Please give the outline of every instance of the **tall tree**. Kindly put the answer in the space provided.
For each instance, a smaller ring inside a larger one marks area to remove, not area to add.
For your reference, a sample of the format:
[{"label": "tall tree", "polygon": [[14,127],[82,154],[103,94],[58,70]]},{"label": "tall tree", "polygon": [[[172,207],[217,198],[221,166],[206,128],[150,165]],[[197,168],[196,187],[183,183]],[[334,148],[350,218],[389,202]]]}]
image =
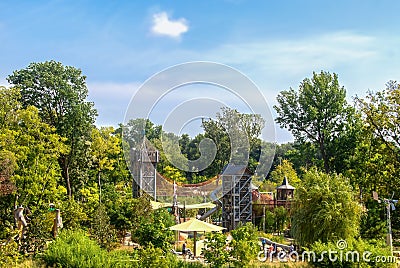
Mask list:
[{"label": "tall tree", "polygon": [[48,61],[41,63],[31,63],[27,68],[16,71],[7,78],[9,82],[19,88],[21,93],[21,102],[24,108],[31,105],[38,108],[40,116],[44,122],[56,128],[57,133],[63,137],[67,138],[66,143],[70,148],[67,154],[63,154],[59,159],[59,162],[67,190],[68,195],[72,197],[72,191],[70,175],[71,172],[77,171],[79,165],[85,162],[83,158],[88,147],[84,143],[90,139],[90,135],[97,113],[92,102],[85,101],[88,95],[88,91],[85,80],[86,78],[79,69],[69,66],[63,66],[61,63],[53,61]]},{"label": "tall tree", "polygon": [[121,145],[121,141],[119,136],[113,134],[114,132],[113,127],[103,127],[99,129],[94,128],[91,135],[91,140],[92,140],[90,148],[91,163],[96,173],[98,186],[99,187],[100,201],[101,201],[101,183],[102,178],[101,177],[103,172],[110,171],[114,169],[118,163],[118,156],[122,150]]},{"label": "tall tree", "polygon": [[309,245],[316,241],[326,242],[336,239],[345,239],[352,238],[358,234],[361,214],[361,206],[354,198],[353,190],[347,178],[334,174],[327,174],[316,170],[316,168],[312,168],[303,175],[302,182],[295,192],[295,202],[292,213],[292,232],[296,240],[303,245]]},{"label": "tall tree", "polygon": [[[9,131],[17,117],[17,112],[19,108],[20,104],[18,102],[19,95],[19,91],[13,88],[9,89],[0,85],[0,138],[5,138],[6,137],[5,133]],[[0,196],[12,193],[15,189],[14,185],[11,184],[9,180],[15,169],[17,167],[16,162],[16,158],[14,153],[5,149],[3,146],[0,146]]]},{"label": "tall tree", "polygon": [[[378,192],[381,197],[389,197],[394,195],[395,200],[399,198],[398,194],[400,182],[400,89],[400,85],[395,81],[389,81],[386,85],[386,89],[375,92],[369,92],[365,98],[356,98],[356,102],[361,111],[364,122],[362,139],[354,156],[354,160],[357,165],[357,169],[354,169],[352,174],[359,182],[360,187],[364,194],[364,200],[370,198],[373,190]],[[394,212],[392,223],[393,229],[400,229],[400,221]],[[376,216],[371,208],[367,213],[370,218]]]},{"label": "tall tree", "polygon": [[276,185],[280,185],[285,177],[288,179],[289,183],[296,187],[300,183],[300,179],[298,177],[296,172],[293,167],[293,164],[289,161],[285,159],[283,159],[281,163],[272,171],[271,170],[270,178],[271,176],[271,181],[275,183]]},{"label": "tall tree", "polygon": [[247,160],[245,164],[253,164],[249,167],[253,170],[256,168],[261,149],[261,143],[259,137],[265,124],[265,121],[260,114],[249,114],[239,113],[237,110],[223,107],[216,117],[216,120],[204,120],[202,126],[205,131],[205,137],[213,140],[217,147],[217,153],[213,165],[213,170],[210,172],[215,175],[219,173],[226,164],[230,163],[240,164]]},{"label": "tall tree", "polygon": [[50,126],[42,121],[38,113],[38,109],[32,106],[23,109],[18,101],[19,93],[17,89],[13,88],[9,89],[2,87],[0,90],[1,99],[0,112],[0,117],[2,121],[0,125],[0,177],[5,174],[16,187],[13,196],[16,200],[14,202],[26,205],[34,209],[43,202],[53,202],[60,197],[59,194],[65,194],[65,187],[59,187],[57,182],[61,176],[60,170],[57,161],[58,157],[67,151],[67,146],[63,145],[63,140],[59,135],[55,133],[55,128]]},{"label": "tall tree", "polygon": [[374,93],[370,91],[365,100],[360,98],[356,98],[357,102],[359,105],[368,125],[370,132],[384,143],[387,148],[391,151],[396,162],[400,163],[400,157],[399,153],[400,145],[400,85],[394,81],[389,81],[385,90]]},{"label": "tall tree", "polygon": [[274,107],[278,114],[276,121],[284,128],[288,128],[292,133],[297,141],[304,142],[308,141],[313,143],[318,147],[320,156],[323,161],[323,165],[327,173],[331,169],[329,161],[330,155],[327,148],[329,144],[336,138],[345,125],[345,116],[347,111],[346,96],[345,89],[339,85],[338,79],[337,75],[322,71],[318,74],[314,72],[311,79],[305,78],[300,85],[298,91],[291,89],[280,93],[277,98],[278,104]]}]

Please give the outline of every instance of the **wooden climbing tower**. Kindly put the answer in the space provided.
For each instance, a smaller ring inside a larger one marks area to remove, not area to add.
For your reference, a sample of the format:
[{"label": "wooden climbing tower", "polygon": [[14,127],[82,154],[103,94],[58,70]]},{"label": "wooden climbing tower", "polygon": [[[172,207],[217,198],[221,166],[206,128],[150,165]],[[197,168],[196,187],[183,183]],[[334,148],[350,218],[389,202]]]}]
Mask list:
[{"label": "wooden climbing tower", "polygon": [[229,164],[224,169],[221,175],[223,196],[222,199],[222,221],[223,227],[227,228],[228,231],[232,230],[239,226],[240,223],[244,224],[252,221],[252,202],[251,179],[252,174],[246,166]]},{"label": "wooden climbing tower", "polygon": [[156,179],[157,173],[156,168],[159,161],[159,153],[157,150],[149,148],[144,141],[140,150],[131,149],[131,166],[133,169],[133,188],[132,186],[133,193],[133,197],[139,197],[145,192],[151,196],[156,201]]}]

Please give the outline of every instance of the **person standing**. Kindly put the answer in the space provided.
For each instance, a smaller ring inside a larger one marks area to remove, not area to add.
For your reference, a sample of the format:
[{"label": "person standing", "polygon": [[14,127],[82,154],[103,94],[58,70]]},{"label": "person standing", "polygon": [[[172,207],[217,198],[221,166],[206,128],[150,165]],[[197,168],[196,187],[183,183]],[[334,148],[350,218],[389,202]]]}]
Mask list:
[{"label": "person standing", "polygon": [[185,240],[182,246],[182,253],[185,257],[187,249],[186,246],[186,242]]},{"label": "person standing", "polygon": [[269,257],[272,262],[273,260],[274,246],[271,244],[268,249]]}]

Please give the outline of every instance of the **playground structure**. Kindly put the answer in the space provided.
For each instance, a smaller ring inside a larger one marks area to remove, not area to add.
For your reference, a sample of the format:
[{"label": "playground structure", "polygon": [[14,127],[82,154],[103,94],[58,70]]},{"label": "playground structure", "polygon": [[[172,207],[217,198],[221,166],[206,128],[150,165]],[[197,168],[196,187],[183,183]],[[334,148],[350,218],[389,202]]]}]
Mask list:
[{"label": "playground structure", "polygon": [[[222,208],[222,226],[230,231],[247,222],[254,222],[255,217],[253,209],[253,205],[262,206],[265,215],[265,208],[271,209],[280,206],[290,209],[292,199],[295,188],[289,184],[287,178],[284,178],[282,185],[277,187],[277,195],[257,203],[252,202],[264,193],[259,193],[257,188],[252,183],[252,172],[244,165],[227,164],[224,168],[219,176],[209,182],[193,185],[181,185],[179,192],[179,196],[184,197],[190,197],[201,192],[204,198],[209,197],[215,206],[211,209],[198,216],[199,220],[204,220]],[[148,145],[144,142],[140,150],[131,149],[131,170],[133,177],[133,197],[140,197],[145,191],[152,197],[154,201],[158,201],[162,197],[173,197],[173,203],[164,203],[163,207],[172,207],[178,224],[180,221],[180,217],[177,212],[179,208],[184,210],[189,209],[192,205],[178,204],[177,199],[177,185],[161,175],[156,170],[159,159],[159,152]],[[209,203],[195,204],[192,208],[209,208]],[[184,212],[184,220],[186,220],[186,213]],[[159,208],[161,203],[158,203]]]},{"label": "playground structure", "polygon": [[138,197],[142,195],[142,191],[147,192],[155,201],[157,197],[156,189],[157,189],[156,183],[157,175],[156,167],[159,160],[159,152],[156,150],[147,150],[144,143],[141,150],[131,150],[131,161],[133,176],[138,179],[133,181],[132,189],[133,193],[133,197]]},{"label": "playground structure", "polygon": [[252,204],[251,181],[252,173],[248,170],[247,166],[239,165],[227,165],[224,169],[221,175],[222,181],[222,190],[223,194],[222,199],[222,221],[223,227],[227,228],[228,231],[235,229],[241,223],[252,222]]},{"label": "playground structure", "polygon": [[[229,164],[224,169],[219,177],[210,188],[209,194],[216,206],[214,208],[200,216],[202,220],[210,216],[222,207],[222,225],[228,230],[233,230],[241,223],[252,222],[252,213],[251,172],[243,165],[238,166]],[[145,142],[140,150],[131,150],[131,164],[133,177],[134,177],[132,185],[134,197],[139,197],[144,192],[146,192],[157,202],[157,195],[163,193],[157,192],[157,184],[161,183],[162,176],[157,172],[156,167],[159,160],[159,151],[152,149],[147,149]],[[173,183],[173,193],[164,193],[168,196],[174,196],[173,206],[176,206],[176,185]],[[189,188],[188,196],[196,190]],[[217,194],[222,191],[222,197],[218,198]],[[207,189],[207,185],[205,185],[204,189]]]},{"label": "playground structure", "polygon": [[277,207],[283,207],[288,210],[290,210],[293,202],[294,192],[296,188],[290,185],[288,179],[284,177],[282,184],[276,187],[276,196],[271,192],[259,192],[258,189],[253,189],[252,193],[253,197],[253,207],[262,207],[264,211],[267,209],[271,211]]}]

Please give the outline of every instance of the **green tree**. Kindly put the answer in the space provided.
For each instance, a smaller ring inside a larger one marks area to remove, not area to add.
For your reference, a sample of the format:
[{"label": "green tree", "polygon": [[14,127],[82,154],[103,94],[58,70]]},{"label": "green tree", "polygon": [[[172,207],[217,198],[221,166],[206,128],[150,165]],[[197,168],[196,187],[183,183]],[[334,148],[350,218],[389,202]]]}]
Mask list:
[{"label": "green tree", "polygon": [[236,259],[236,266],[240,267],[244,265],[245,267],[249,264],[251,260],[255,259],[259,250],[258,239],[258,232],[256,228],[251,223],[247,223],[237,228],[231,232],[233,239],[231,243],[232,247],[231,255]]},{"label": "green tree", "polygon": [[0,127],[3,128],[7,128],[12,124],[16,121],[15,120],[16,112],[21,108],[21,104],[19,102],[20,97],[20,93],[18,89],[16,88],[7,88],[3,86],[0,86]]},{"label": "green tree", "polygon": [[302,245],[307,246],[318,240],[322,242],[352,238],[358,234],[361,214],[361,206],[354,198],[353,190],[348,179],[342,176],[334,174],[331,175],[318,171],[314,168],[305,173],[302,180],[302,184],[297,189],[295,193],[295,198],[296,202],[292,208],[292,232],[295,239]]},{"label": "green tree", "polygon": [[114,226],[124,236],[126,232],[130,231],[133,233],[142,227],[142,223],[151,222],[153,214],[149,198],[145,195],[138,198],[132,198],[132,189],[130,185],[128,186],[121,183],[114,185],[109,184],[105,186],[108,188],[104,191],[103,203],[107,209],[107,213],[110,218],[110,224]]},{"label": "green tree", "polygon": [[[189,139],[189,135],[183,134],[179,142],[181,147],[182,152],[188,159],[193,161],[197,160],[200,166],[207,166],[207,158],[211,158],[212,155],[204,149],[201,154],[199,148],[202,140],[206,138],[204,134],[200,134],[196,135],[193,139]],[[188,171],[185,176],[188,180],[189,183],[197,183],[208,180],[212,174],[208,171],[213,168],[212,166],[203,170],[199,170],[195,165],[189,163]],[[201,158],[202,154],[205,154],[206,157]]]},{"label": "green tree", "polygon": [[380,204],[371,198],[365,201],[365,207],[367,212],[362,215],[361,219],[360,230],[360,234],[363,238],[370,239],[382,239],[386,234],[387,231],[386,212],[384,204]]},{"label": "green tree", "polygon": [[322,159],[324,168],[327,173],[331,170],[330,157],[334,152],[328,151],[328,144],[332,142],[344,128],[347,109],[345,89],[339,85],[338,78],[336,74],[331,75],[330,73],[322,71],[320,74],[314,73],[311,79],[305,78],[300,85],[298,91],[291,89],[280,93],[277,98],[278,104],[274,107],[278,114],[276,120],[282,128],[288,128],[292,133],[297,141],[302,143],[308,141],[316,145],[319,154],[318,158]]},{"label": "green tree", "polygon": [[59,135],[55,134],[53,128],[42,122],[35,107],[30,106],[17,112],[18,120],[12,128],[3,130],[0,136],[0,147],[14,153],[16,159],[17,167],[11,179],[17,187],[16,195],[19,203],[27,205],[40,204],[44,201],[51,202],[62,197],[57,194],[64,193],[65,188],[59,186],[57,182],[60,177],[60,172],[57,160],[60,155],[66,153],[67,149]]},{"label": "green tree", "polygon": [[88,226],[89,219],[90,215],[88,215],[84,209],[84,208],[81,203],[78,202],[73,199],[71,199],[61,203],[60,209],[62,213],[63,221],[63,228],[69,230],[79,229],[79,228]]},{"label": "green tree", "polygon": [[300,182],[300,180],[296,172],[293,167],[292,163],[285,159],[283,159],[281,164],[280,164],[272,171],[270,175],[271,179],[276,185],[280,185],[285,177],[289,180],[290,184],[296,187]]},{"label": "green tree", "polygon": [[369,137],[369,140],[364,139],[364,143],[369,151],[367,155],[369,156],[369,164],[379,165],[379,169],[373,172],[371,177],[379,178],[381,180],[372,184],[376,187],[380,187],[379,191],[381,195],[387,195],[399,189],[399,176],[400,158],[399,154],[400,150],[400,114],[399,110],[400,104],[400,86],[397,82],[389,81],[386,89],[375,93],[370,92],[365,99],[357,98],[357,102],[365,119],[366,126],[364,136]]},{"label": "green tree", "polygon": [[[397,154],[400,146],[400,118],[399,114],[400,98],[400,85],[394,81],[389,81],[385,90],[376,93],[370,92],[365,100],[357,98],[358,103],[363,113],[366,117],[366,120],[372,132],[385,143],[387,147]],[[399,161],[400,157],[397,155],[396,159]]]},{"label": "green tree", "polygon": [[15,186],[10,182],[10,178],[13,174],[16,167],[16,160],[15,156],[12,152],[5,150],[0,150],[0,196],[7,195],[11,194],[15,190]]},{"label": "green tree", "polygon": [[64,153],[59,158],[59,162],[67,191],[68,196],[71,197],[72,193],[70,174],[75,172],[77,175],[82,168],[82,164],[86,163],[85,158],[85,153],[87,149],[85,142],[90,139],[90,135],[97,113],[93,107],[93,103],[86,101],[88,95],[88,91],[85,81],[86,77],[82,75],[82,71],[70,66],[63,66],[60,62],[48,61],[41,63],[32,63],[26,68],[15,72],[6,79],[12,84],[20,89],[21,95],[21,103],[23,107],[33,106],[37,107],[40,116],[44,122],[56,128],[56,132],[61,136],[66,138],[65,142],[71,149]]},{"label": "green tree", "polygon": [[[400,189],[400,159],[399,155],[400,149],[400,121],[399,117],[400,97],[400,85],[395,81],[389,81],[386,85],[386,89],[375,92],[369,92],[365,98],[356,98],[356,102],[362,114],[364,122],[361,141],[354,156],[354,160],[356,167],[350,173],[354,181],[358,182],[360,188],[360,192],[363,196],[364,200],[370,199],[372,190],[378,192],[381,197],[390,197],[395,193],[394,199],[398,199],[397,193]],[[392,221],[393,229],[400,229],[400,220],[397,213],[394,213]],[[375,209],[372,209],[368,211],[368,220],[376,219],[380,217],[379,212]]]},{"label": "green tree", "polygon": [[187,183],[187,181],[186,179],[180,170],[174,167],[170,166],[166,166],[163,171],[163,175],[167,178],[178,183]]},{"label": "green tree", "polygon": [[142,144],[144,135],[148,140],[152,141],[156,139],[161,139],[161,126],[157,126],[148,119],[137,118],[135,119],[131,119],[127,124],[122,126],[122,132],[124,141],[128,143],[126,148],[134,148],[139,149]]},{"label": "green tree", "polygon": [[[202,126],[205,132],[205,137],[213,140],[217,147],[217,151],[215,159],[208,172],[207,176],[212,177],[219,173],[228,162],[239,164],[251,164],[249,167],[253,172],[257,166],[261,148],[259,137],[266,121],[258,114],[249,114],[239,113],[237,110],[224,107],[225,108],[221,108],[221,113],[217,113],[216,120],[204,120]],[[251,155],[253,159],[249,159]]]},{"label": "green tree", "polygon": [[274,210],[274,215],[276,231],[280,234],[285,229],[287,221],[289,220],[289,214],[287,210],[283,207],[276,207]]},{"label": "green tree", "polygon": [[214,233],[208,233],[206,236],[205,244],[205,248],[203,252],[204,256],[204,257],[210,265],[210,267],[223,267],[229,260],[229,253],[226,248],[227,248],[226,236],[224,234],[216,232],[212,232]]},{"label": "green tree", "polygon": [[[65,188],[59,185],[58,182],[61,177],[59,166],[57,162],[58,157],[67,150],[60,136],[56,134],[54,128],[43,122],[38,115],[38,110],[34,107],[30,106],[25,109],[18,103],[19,91],[13,88],[9,89],[2,87],[0,90],[1,99],[0,112],[2,123],[0,127],[0,186],[4,195],[0,195],[0,208],[1,212],[0,223],[0,234],[2,238],[11,235],[10,231],[14,225],[13,210],[16,205],[22,205],[29,208],[33,215],[40,215],[43,205],[50,202],[60,201],[65,194]],[[34,220],[30,223],[32,235],[37,235],[35,239],[40,239],[45,238],[39,233],[33,234],[39,225]],[[43,229],[50,233],[51,229],[47,230],[42,223]]]},{"label": "green tree", "polygon": [[99,245],[109,250],[113,248],[118,245],[117,237],[115,228],[110,224],[110,219],[107,214],[105,206],[103,204],[99,204],[93,216],[93,219],[90,230],[91,234],[96,240]]},{"label": "green tree", "polygon": [[100,197],[101,202],[101,179],[102,173],[108,170],[113,170],[118,162],[118,156],[121,152],[121,141],[119,137],[113,134],[114,132],[113,127],[102,127],[99,129],[95,128],[92,130],[91,137],[90,152],[91,160],[91,164],[97,174],[96,174]]},{"label": "green tree", "polygon": [[174,220],[172,215],[164,209],[159,209],[151,213],[150,221],[143,221],[139,229],[138,227],[134,233],[134,236],[138,243],[145,246],[151,244],[155,247],[163,249],[164,251],[168,251],[171,247],[173,243],[174,239],[173,231],[169,230],[170,226],[174,225]]},{"label": "green tree", "polygon": [[[59,135],[55,133],[55,129],[42,121],[36,108],[32,106],[22,109],[15,98],[18,95],[13,89],[1,89],[2,95],[7,95],[6,91],[15,96],[8,101],[16,107],[5,104],[0,108],[1,112],[4,116],[4,124],[0,126],[0,152],[7,155],[7,161],[13,161],[12,174],[9,174],[9,180],[16,186],[16,190],[13,194],[15,204],[24,204],[24,206],[30,206],[33,210],[44,202],[53,202],[60,199],[64,192],[65,188],[58,185],[58,181],[61,176],[57,160],[59,156],[67,152],[67,147],[63,144],[63,140]],[[12,205],[10,204],[9,209],[12,209]]]}]

